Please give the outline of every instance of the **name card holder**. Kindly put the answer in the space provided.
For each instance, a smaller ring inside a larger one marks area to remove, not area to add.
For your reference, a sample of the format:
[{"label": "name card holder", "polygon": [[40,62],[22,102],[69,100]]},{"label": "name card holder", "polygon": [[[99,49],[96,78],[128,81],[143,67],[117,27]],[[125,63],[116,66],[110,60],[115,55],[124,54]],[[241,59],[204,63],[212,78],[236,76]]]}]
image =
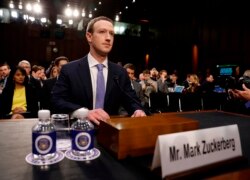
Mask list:
[{"label": "name card holder", "polygon": [[183,132],[163,135],[158,136],[155,148],[153,160],[151,168],[153,170],[161,167],[162,178],[177,178],[185,176],[190,176],[193,174],[201,174],[201,172],[210,172],[208,171],[223,166],[227,166],[232,165],[236,163],[241,163],[246,160],[242,155],[242,153],[238,127],[237,125],[230,125],[228,126],[224,126]]}]

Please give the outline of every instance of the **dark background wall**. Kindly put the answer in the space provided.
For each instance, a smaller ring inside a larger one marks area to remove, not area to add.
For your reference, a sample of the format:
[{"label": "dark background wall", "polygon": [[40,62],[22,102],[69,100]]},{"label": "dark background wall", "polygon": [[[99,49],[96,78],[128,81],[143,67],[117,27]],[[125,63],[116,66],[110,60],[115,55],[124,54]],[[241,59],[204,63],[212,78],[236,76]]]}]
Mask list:
[{"label": "dark background wall", "polygon": [[[183,75],[189,72],[193,72],[192,48],[195,43],[198,47],[198,71],[203,71],[207,68],[213,68],[218,64],[236,64],[241,66],[242,70],[249,68],[250,56],[250,36],[249,32],[250,28],[247,18],[233,17],[219,18],[216,16],[212,17],[200,16],[202,17],[195,16],[189,17],[177,17],[172,20],[167,19],[157,26],[152,27],[148,24],[142,24],[142,28],[141,37],[125,35],[116,35],[113,49],[110,55],[110,59],[115,62],[121,62],[124,64],[130,62],[135,64],[137,68],[137,72],[147,68],[155,67],[159,69],[166,69],[171,72],[176,69]],[[13,66],[22,59],[26,59],[32,62],[32,64],[39,64],[47,67],[56,56],[64,55],[68,57],[72,60],[84,56],[88,51],[88,45],[85,39],[84,32],[78,31],[71,29],[45,28],[38,25],[31,24],[12,23],[8,24],[0,24],[0,33],[1,45],[0,62],[6,61]],[[145,64],[145,55],[149,53],[149,64]],[[58,48],[56,52],[54,48]]]}]

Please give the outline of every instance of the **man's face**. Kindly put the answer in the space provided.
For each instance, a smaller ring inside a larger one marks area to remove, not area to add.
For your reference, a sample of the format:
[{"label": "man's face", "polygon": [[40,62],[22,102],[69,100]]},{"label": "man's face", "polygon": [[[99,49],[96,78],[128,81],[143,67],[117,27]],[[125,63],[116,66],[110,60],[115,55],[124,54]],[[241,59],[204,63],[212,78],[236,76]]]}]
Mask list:
[{"label": "man's face", "polygon": [[32,76],[36,79],[40,79],[42,72],[41,70],[37,70],[36,72],[32,72]]},{"label": "man's face", "polygon": [[66,60],[60,60],[57,67],[58,67],[59,73],[63,65],[67,64],[69,62]]},{"label": "man's face", "polygon": [[21,63],[20,66],[24,68],[28,76],[29,75],[30,75],[31,68],[29,64],[25,63]]},{"label": "man's face", "polygon": [[98,21],[94,24],[93,33],[89,33],[89,32],[86,33],[86,37],[90,45],[90,51],[95,54],[93,55],[106,56],[111,50],[113,45],[114,37],[114,28],[112,23],[108,21],[104,20],[99,20],[101,21]]},{"label": "man's face", "polygon": [[131,81],[132,80],[134,79],[134,70],[128,68],[126,69],[128,74],[128,75]]},{"label": "man's face", "polygon": [[166,72],[162,72],[161,77],[162,79],[166,79],[167,77],[167,73]]},{"label": "man's face", "polygon": [[207,81],[209,82],[213,82],[214,80],[213,76],[211,74],[208,78],[207,76]]},{"label": "man's face", "polygon": [[9,74],[11,70],[8,68],[9,67],[5,65],[0,67],[1,76],[3,77],[7,77]]},{"label": "man's face", "polygon": [[150,74],[143,74],[144,76],[144,80],[149,80],[150,78]]}]

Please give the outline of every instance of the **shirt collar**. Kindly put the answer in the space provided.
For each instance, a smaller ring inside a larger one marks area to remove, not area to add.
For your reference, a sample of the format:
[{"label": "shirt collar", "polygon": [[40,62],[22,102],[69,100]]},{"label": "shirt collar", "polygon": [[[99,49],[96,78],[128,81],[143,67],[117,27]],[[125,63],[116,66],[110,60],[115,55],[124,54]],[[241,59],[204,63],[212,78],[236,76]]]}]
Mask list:
[{"label": "shirt collar", "polygon": [[[101,64],[89,53],[88,54],[88,60],[89,66],[90,68],[96,66],[97,64]],[[108,61],[107,56],[106,58],[103,62],[102,65],[103,63],[104,67],[107,67],[108,69]]]}]

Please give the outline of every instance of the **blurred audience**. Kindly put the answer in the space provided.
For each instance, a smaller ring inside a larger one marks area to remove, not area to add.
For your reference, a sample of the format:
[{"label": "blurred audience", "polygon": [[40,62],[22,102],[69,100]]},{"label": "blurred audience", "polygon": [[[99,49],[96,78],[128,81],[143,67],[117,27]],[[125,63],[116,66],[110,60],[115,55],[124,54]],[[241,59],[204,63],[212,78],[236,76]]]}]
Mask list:
[{"label": "blurred audience", "polygon": [[68,58],[64,56],[60,56],[56,58],[54,62],[54,67],[52,67],[51,71],[51,75],[53,72],[53,76],[50,76],[52,77],[48,79],[44,81],[43,80],[43,84],[41,96],[41,108],[44,109],[49,109],[53,114],[53,108],[51,104],[51,93],[54,86],[57,80],[61,70],[62,66],[68,63]]},{"label": "blurred audience", "polygon": [[157,81],[158,91],[163,93],[167,93],[169,92],[168,87],[168,83],[167,78],[168,80],[168,75],[166,70],[161,70],[159,74],[159,79]]},{"label": "blurred audience", "polygon": [[16,69],[12,70],[10,76],[9,75],[10,80],[7,83],[2,93],[1,99],[0,101],[5,103],[0,103],[0,109],[2,118],[20,119],[21,118],[33,118],[37,117],[38,105],[38,99],[36,95],[36,89],[28,83],[28,77],[27,77],[25,69],[17,65]]},{"label": "blurred audience", "polygon": [[2,91],[4,88],[7,82],[8,78],[9,75],[11,70],[9,65],[6,63],[5,63],[1,65],[0,68],[0,93],[1,95]]}]

